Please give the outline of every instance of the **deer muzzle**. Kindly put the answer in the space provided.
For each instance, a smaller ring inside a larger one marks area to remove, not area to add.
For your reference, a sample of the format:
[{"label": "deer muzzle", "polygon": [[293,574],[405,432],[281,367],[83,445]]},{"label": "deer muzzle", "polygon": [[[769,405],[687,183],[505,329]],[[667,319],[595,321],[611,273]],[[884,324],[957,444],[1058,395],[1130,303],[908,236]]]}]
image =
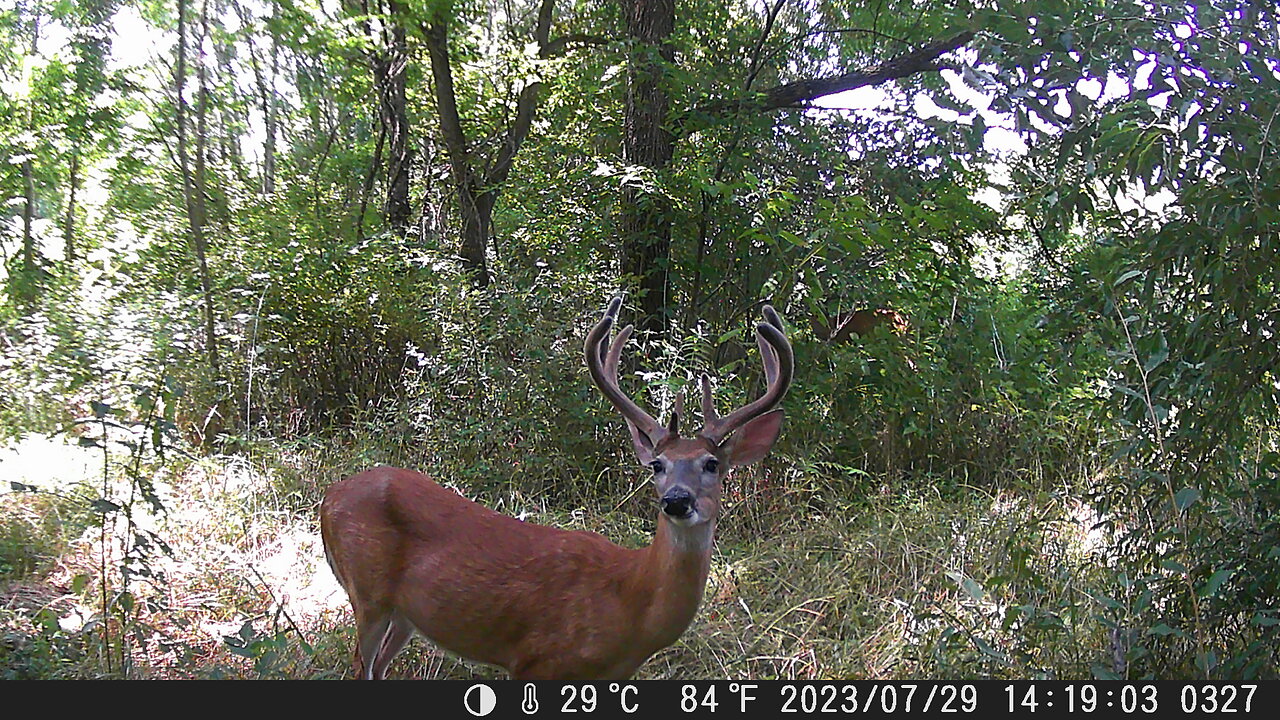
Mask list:
[{"label": "deer muzzle", "polygon": [[665,493],[660,500],[661,509],[667,515],[675,519],[687,519],[695,513],[695,500],[689,490],[681,487],[675,487]]}]

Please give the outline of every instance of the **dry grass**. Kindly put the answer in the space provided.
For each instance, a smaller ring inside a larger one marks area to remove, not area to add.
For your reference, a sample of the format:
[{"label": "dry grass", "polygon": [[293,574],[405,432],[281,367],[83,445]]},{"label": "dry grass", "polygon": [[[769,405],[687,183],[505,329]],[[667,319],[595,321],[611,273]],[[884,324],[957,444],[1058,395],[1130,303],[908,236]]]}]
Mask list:
[{"label": "dry grass", "polygon": [[[775,477],[766,492],[731,492],[702,610],[680,641],[648,661],[639,678],[870,678],[1088,676],[1088,663],[1104,654],[1103,636],[1081,598],[1101,547],[1077,505],[1048,493],[1030,497],[969,489],[944,496],[899,494],[857,498],[857,489],[824,484],[825,478]],[[314,511],[323,487],[340,475],[345,459],[280,450],[269,465],[219,457],[154,471],[167,513],[155,516],[135,506],[135,524],[155,532],[171,548],[136,566],[127,588],[119,570],[128,533],[119,518],[104,530],[94,524],[39,525],[47,495],[0,494],[6,510],[1,531],[24,526],[56,553],[0,588],[0,655],[14,677],[342,677],[347,673],[352,637],[347,601],[324,561]],[[632,547],[646,541],[651,528],[642,497],[602,516],[589,511],[548,514],[515,496],[503,499],[504,511],[528,510],[531,521],[593,529]],[[498,671],[456,660],[416,640],[392,668],[397,677],[499,677]],[[60,493],[101,486],[101,480],[87,477],[58,479]],[[760,478],[751,476],[736,487],[758,487]],[[119,593],[127,589],[133,602],[122,605]],[[55,482],[23,475],[34,485]]]}]

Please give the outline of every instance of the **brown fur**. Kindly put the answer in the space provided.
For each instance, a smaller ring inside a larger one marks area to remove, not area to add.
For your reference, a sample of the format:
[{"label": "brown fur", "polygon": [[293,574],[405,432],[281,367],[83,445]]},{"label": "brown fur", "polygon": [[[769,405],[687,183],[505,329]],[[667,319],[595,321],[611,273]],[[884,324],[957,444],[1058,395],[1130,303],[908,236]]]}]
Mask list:
[{"label": "brown fur", "polygon": [[[331,487],[321,508],[323,543],[338,580],[351,596],[359,635],[374,632],[380,620],[396,613],[443,648],[472,659],[506,668],[518,679],[622,679],[631,675],[652,653],[674,641],[692,619],[702,595],[710,559],[710,543],[702,553],[676,548],[671,523],[662,515],[653,546],[639,550],[624,549],[593,533],[565,530],[522,522],[471,502],[420,473],[383,466],[351,477]],[[357,673],[365,671],[357,649]]]},{"label": "brown fur", "polygon": [[812,326],[816,336],[822,341],[835,345],[847,342],[854,336],[863,337],[880,327],[884,327],[899,335],[907,333],[910,327],[906,317],[897,311],[885,308],[875,308],[839,313],[831,317],[829,325],[816,316],[812,319]]}]

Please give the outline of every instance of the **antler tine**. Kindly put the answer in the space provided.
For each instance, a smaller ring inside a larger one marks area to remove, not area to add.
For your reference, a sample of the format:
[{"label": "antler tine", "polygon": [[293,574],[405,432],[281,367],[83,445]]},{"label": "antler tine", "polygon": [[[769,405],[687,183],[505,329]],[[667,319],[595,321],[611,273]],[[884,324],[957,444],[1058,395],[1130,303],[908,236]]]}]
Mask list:
[{"label": "antler tine", "polygon": [[[596,374],[592,368],[592,356],[594,355],[599,367],[603,368],[604,376],[616,378],[616,368],[611,371],[608,360],[610,346],[606,341],[621,305],[622,297],[618,296],[611,300],[606,309],[604,316],[589,333],[584,343],[584,350],[587,355],[587,364],[594,380]],[[623,329],[619,336],[627,334],[627,330]]]},{"label": "antler tine", "polygon": [[619,383],[618,374],[621,352],[623,347],[634,331],[634,325],[626,325],[618,334],[608,346],[607,352],[603,338],[600,344],[602,358],[603,358],[606,375],[616,387]]},{"label": "antler tine", "polygon": [[779,366],[779,359],[777,354],[772,347],[761,333],[758,330],[756,334],[757,343],[761,356],[766,381],[766,385],[772,385],[778,376]]},{"label": "antler tine", "polygon": [[633,326],[629,325],[621,330],[606,351],[606,342],[623,300],[619,296],[612,299],[602,318],[588,334],[584,342],[584,352],[587,366],[593,381],[605,396],[620,413],[655,444],[665,437],[666,432],[657,421],[620,390],[618,378],[618,368],[622,347],[633,331]]},{"label": "antler tine", "polygon": [[[757,343],[761,354],[767,386],[772,385],[778,374],[778,366],[779,362],[777,354],[760,333],[757,333]],[[781,318],[771,305],[765,305],[762,309],[762,315],[767,322],[780,331],[784,331]]]},{"label": "antler tine", "polygon": [[762,315],[767,322],[772,325],[780,331],[785,331],[780,316],[771,305],[765,305],[762,309]]},{"label": "antler tine", "polygon": [[[765,306],[762,313],[766,321],[758,324],[756,329],[757,341],[761,348],[764,367],[768,387],[764,395],[755,401],[735,411],[723,418],[713,419],[714,411],[709,415],[701,434],[716,443],[721,442],[730,434],[747,422],[771,410],[779,403],[789,387],[794,372],[794,355],[781,327],[781,320],[771,306]],[[708,398],[709,383],[704,383],[704,410],[709,403]]]}]

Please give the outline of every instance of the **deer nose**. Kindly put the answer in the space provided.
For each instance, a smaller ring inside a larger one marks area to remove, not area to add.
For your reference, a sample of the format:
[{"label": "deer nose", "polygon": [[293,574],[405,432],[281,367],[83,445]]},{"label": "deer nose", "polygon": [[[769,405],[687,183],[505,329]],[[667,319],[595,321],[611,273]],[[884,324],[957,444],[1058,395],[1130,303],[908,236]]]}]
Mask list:
[{"label": "deer nose", "polygon": [[673,488],[663,495],[660,501],[662,511],[673,518],[686,518],[694,513],[694,498],[688,490],[683,488]]}]

